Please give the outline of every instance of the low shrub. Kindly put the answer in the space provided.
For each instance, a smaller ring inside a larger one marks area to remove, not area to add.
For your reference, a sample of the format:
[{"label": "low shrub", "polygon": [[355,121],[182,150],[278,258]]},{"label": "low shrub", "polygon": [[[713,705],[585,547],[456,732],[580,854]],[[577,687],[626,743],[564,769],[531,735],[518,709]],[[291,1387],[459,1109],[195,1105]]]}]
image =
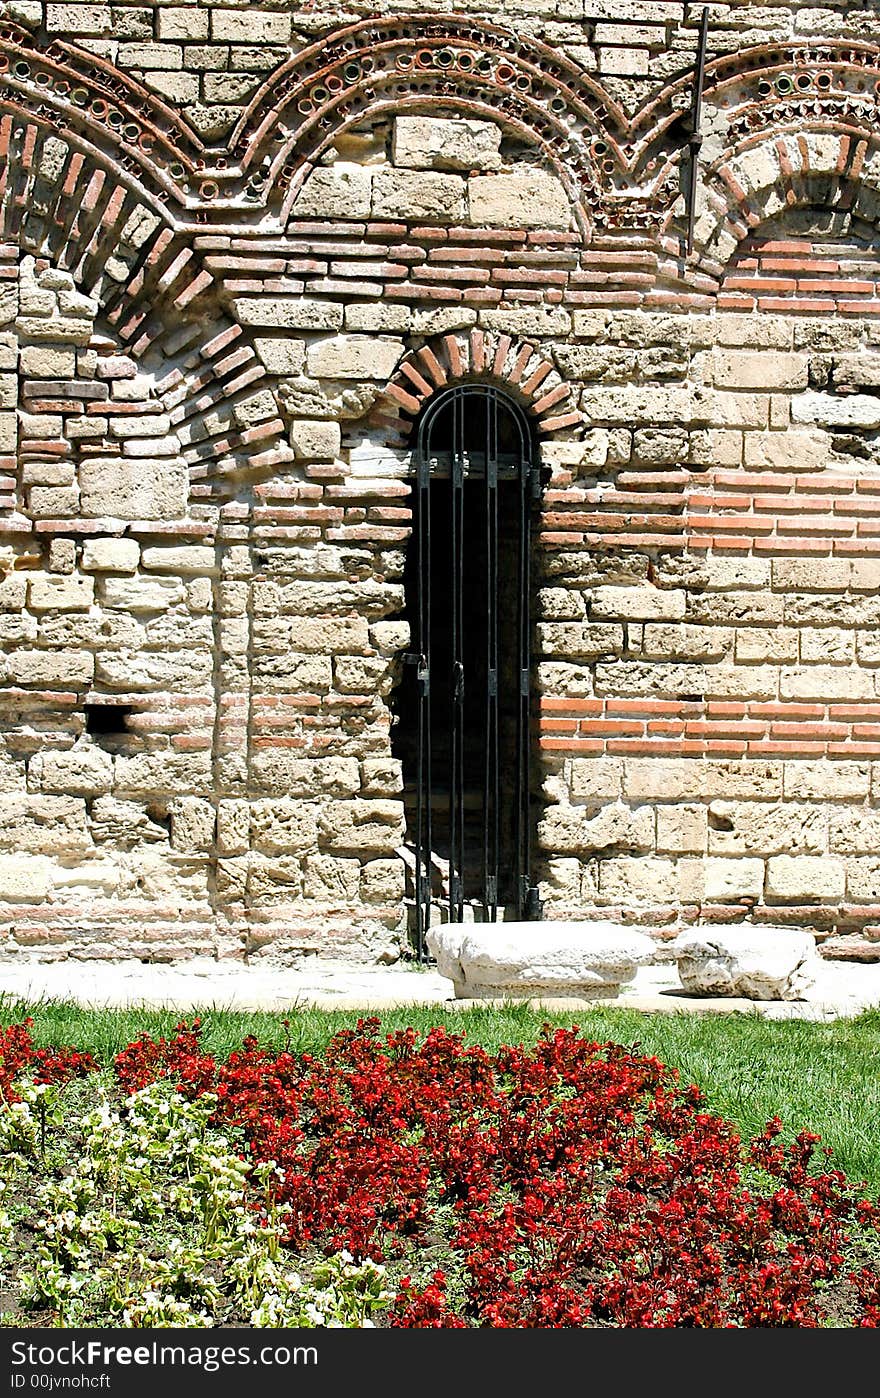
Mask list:
[{"label": "low shrub", "polygon": [[[385,1034],[372,1017],[336,1035],[320,1057],[264,1047],[253,1037],[222,1062],[202,1050],[198,1020],[166,1039],[141,1036],[87,1084],[72,1079],[98,1070],[70,1050],[28,1051],[26,1024],[0,1034],[0,1088],[10,1157],[27,1170],[45,1147],[46,1111],[66,1144],[29,1206],[40,1242],[27,1267],[7,1244],[24,1306],[52,1308],[61,1323],[100,1323],[103,1314],[133,1325],[206,1325],[237,1317],[252,1325],[388,1325],[400,1327],[876,1327],[880,1321],[880,1209],[831,1162],[814,1133],[786,1141],[777,1119],[749,1143],[659,1060],[618,1044],[592,1042],[573,1029],[547,1030],[534,1048],[503,1047],[494,1056],[441,1028]],[[93,1087],[107,1099],[75,1119],[64,1105]]]}]

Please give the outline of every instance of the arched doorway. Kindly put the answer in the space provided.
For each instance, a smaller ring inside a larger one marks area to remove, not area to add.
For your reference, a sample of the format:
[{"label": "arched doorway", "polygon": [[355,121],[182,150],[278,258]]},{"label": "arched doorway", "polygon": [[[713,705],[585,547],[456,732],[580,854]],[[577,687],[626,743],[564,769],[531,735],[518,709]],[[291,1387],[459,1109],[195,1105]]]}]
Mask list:
[{"label": "arched doorway", "polygon": [[430,399],[416,426],[413,534],[407,554],[405,581],[412,647],[396,701],[395,749],[403,764],[409,838],[414,856],[415,941],[421,957],[432,913],[453,920],[538,916],[539,906],[531,874],[530,767],[530,521],[539,481],[529,420],[512,398],[493,386],[471,383],[450,387]]}]

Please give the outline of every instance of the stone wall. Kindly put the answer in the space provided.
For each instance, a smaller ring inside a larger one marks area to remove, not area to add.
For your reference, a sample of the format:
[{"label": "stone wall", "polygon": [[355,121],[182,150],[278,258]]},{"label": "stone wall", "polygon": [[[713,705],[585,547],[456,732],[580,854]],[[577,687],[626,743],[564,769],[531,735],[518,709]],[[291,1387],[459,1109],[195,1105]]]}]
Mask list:
[{"label": "stone wall", "polygon": [[43,3],[13,0],[0,23],[0,916],[6,955],[294,957],[308,950],[393,959],[406,944],[404,814],[390,708],[409,635],[401,619],[414,418],[440,387],[472,378],[501,386],[530,412],[545,477],[535,533],[536,836],[547,915],[610,914],[669,934],[685,920],[795,922],[815,929],[828,952],[870,956],[880,919],[880,525],[880,172],[876,11],[788,4],[712,6],[693,253],[686,252],[686,118],[701,8],[677,3],[541,0],[418,16],[406,6],[256,5]]}]

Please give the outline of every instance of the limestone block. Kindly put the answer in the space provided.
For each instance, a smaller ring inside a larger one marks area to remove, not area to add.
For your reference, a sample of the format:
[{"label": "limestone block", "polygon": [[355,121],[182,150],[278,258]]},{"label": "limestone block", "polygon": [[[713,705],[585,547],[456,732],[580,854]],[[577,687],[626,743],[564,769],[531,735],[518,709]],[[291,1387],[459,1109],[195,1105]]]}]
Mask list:
[{"label": "limestone block", "polygon": [[599,866],[599,886],[603,898],[627,906],[644,904],[651,905],[673,902],[677,897],[677,886],[675,864],[671,860],[649,857],[644,858],[621,856],[603,860]]},{"label": "limestone block", "polygon": [[[349,304],[345,309],[345,327],[347,331],[378,333],[406,333],[413,325],[413,312],[410,307],[387,304],[383,302],[365,303]],[[427,332],[422,333],[438,333],[433,331]]]},{"label": "limestone block", "polygon": [[387,169],[378,169],[373,178],[372,216],[376,218],[431,220],[460,222],[464,216],[465,183],[459,175]]},{"label": "limestone block", "polygon": [[436,959],[438,972],[453,982],[456,998],[526,997],[543,994],[601,999],[616,997],[622,984],[632,981],[639,966],[649,963],[655,956],[654,943],[645,935],[610,922],[559,922],[536,923],[448,924],[430,929],[427,937],[428,947]]},{"label": "limestone block", "polygon": [[538,826],[538,843],[542,848],[559,853],[574,852],[590,856],[612,852],[653,850],[655,842],[654,811],[648,807],[633,809],[621,803],[605,805],[595,816],[589,816],[583,807],[554,806],[548,809]]},{"label": "limestone block", "polygon": [[90,744],[75,747],[66,751],[48,751],[36,754],[31,760],[29,766],[29,781],[43,792],[83,796],[92,796],[110,791],[113,779],[113,764],[111,756],[99,748]]},{"label": "limestone block", "polygon": [[362,762],[362,779],[361,790],[364,795],[375,796],[392,796],[403,790],[403,780],[402,765],[399,759],[382,756],[383,757],[367,758]]},{"label": "limestone block", "polygon": [[342,305],[298,296],[285,296],[261,295],[235,297],[232,302],[233,311],[242,324],[268,328],[276,328],[309,331],[339,329],[344,318]]},{"label": "limestone block", "polygon": [[396,165],[415,169],[494,170],[501,166],[500,146],[502,130],[494,123],[470,119],[417,116],[400,116],[394,123],[392,158]]},{"label": "limestone block", "polygon": [[255,349],[263,364],[270,373],[279,375],[288,374],[299,375],[303,370],[305,358],[305,345],[303,341],[286,337],[255,337],[254,342]]},{"label": "limestone block", "polygon": [[73,378],[76,372],[76,348],[64,345],[53,345],[48,343],[35,346],[23,346],[20,353],[20,371],[25,377],[42,378]]},{"label": "limestone block", "polygon": [[211,791],[212,781],[210,753],[201,751],[180,753],[169,751],[133,755],[115,758],[115,794],[123,796],[172,793],[193,794]]},{"label": "limestone block", "polygon": [[868,902],[874,904],[880,899],[880,859],[874,858],[850,859],[846,861],[847,875],[847,892],[849,899],[855,902]]},{"label": "limestone block", "polygon": [[250,803],[244,799],[218,801],[217,810],[217,843],[219,852],[226,855],[242,854],[248,851],[250,844]]},{"label": "limestone block", "polygon": [[356,799],[349,801],[333,801],[322,806],[318,813],[319,840],[322,846],[330,850],[374,851],[391,854],[402,844],[404,831],[402,802],[378,799]]},{"label": "limestone block", "polygon": [[371,208],[373,171],[369,168],[350,162],[337,161],[329,166],[316,168],[306,180],[293,205],[292,214],[293,218],[312,217],[327,219],[356,219],[369,217]]},{"label": "limestone block", "polygon": [[127,651],[99,653],[96,659],[95,677],[97,682],[110,688],[125,691],[183,687],[188,690],[203,688],[210,683],[213,673],[213,658],[210,652],[187,648],[163,653],[143,650],[138,653]]},{"label": "limestone block", "polygon": [[307,348],[307,372],[316,378],[351,379],[375,379],[383,382],[390,378],[403,352],[403,346],[400,341],[377,336],[342,335],[314,342]]},{"label": "limestone block", "polygon": [[0,579],[0,611],[18,611],[24,607],[27,587],[27,577],[21,573],[12,573]]},{"label": "limestone block", "polygon": [[190,5],[183,7],[161,5],[156,11],[158,23],[158,38],[163,41],[175,40],[196,41],[208,39],[209,11]]},{"label": "limestone block", "polygon": [[763,891],[764,877],[764,865],[762,860],[746,858],[737,859],[709,858],[705,861],[704,893],[707,900],[723,902],[745,898],[760,899]]},{"label": "limestone block", "polygon": [[302,853],[317,846],[317,827],[315,819],[315,809],[292,797],[281,797],[276,799],[255,801],[251,807],[251,837],[254,849],[263,854]]},{"label": "limestone block", "polygon": [[338,456],[341,445],[341,430],[339,424],[334,422],[300,419],[292,422],[289,440],[297,460],[333,460]]},{"label": "limestone block", "polygon": [[0,796],[0,849],[72,855],[84,852],[91,847],[91,840],[87,831],[85,801],[66,795],[32,795],[11,794]]},{"label": "limestone block", "polygon": [[17,649],[8,656],[8,672],[11,682],[21,684],[58,685],[66,689],[75,686],[80,686],[92,680],[94,673],[94,656],[81,651],[71,650],[44,651]]},{"label": "limestone block", "polygon": [[396,678],[386,658],[346,657],[335,657],[333,669],[336,689],[343,694],[377,694],[383,696],[387,695],[393,686]]},{"label": "limestone block", "polygon": [[[792,471],[799,472],[819,470],[828,464],[831,448],[830,438],[820,430],[806,431],[792,428],[784,432],[747,432],[744,438],[745,466],[753,468],[765,468],[771,471]],[[778,560],[785,564],[791,560]],[[802,565],[807,560],[800,560]],[[816,560],[820,563],[826,560]]]},{"label": "limestone block", "polygon": [[75,576],[36,574],[29,579],[28,590],[28,604],[31,610],[36,612],[59,611],[81,611],[88,610],[94,598],[94,579]]},{"label": "limestone block", "polygon": [[549,228],[568,229],[571,221],[571,201],[564,187],[558,179],[546,172],[530,167],[524,167],[513,174],[494,174],[472,177],[468,182],[469,219],[476,226],[519,228]]},{"label": "limestone block", "polygon": [[807,855],[779,855],[769,859],[767,867],[767,900],[790,902],[810,902],[843,899],[845,882],[845,867],[842,861],[830,856],[819,857]]},{"label": "limestone block", "polygon": [[863,394],[852,394],[841,396],[809,391],[792,398],[791,410],[793,423],[817,423],[828,428],[880,428],[880,398]]},{"label": "limestone block", "polygon": [[193,573],[204,574],[219,571],[214,547],[199,545],[188,545],[186,546],[152,547],[144,548],[142,556],[142,565],[146,570],[173,573]]},{"label": "limestone block", "polygon": [[107,794],[96,798],[91,805],[91,832],[95,842],[109,844],[121,850],[127,850],[144,844],[167,843],[168,831],[165,826],[151,819],[139,802],[118,799]]},{"label": "limestone block", "polygon": [[360,790],[360,773],[358,760],[354,757],[342,757],[320,758],[299,756],[285,749],[258,749],[252,760],[252,770],[254,778],[264,790],[286,795],[299,796],[326,793],[337,796],[352,796]]},{"label": "limestone block", "polygon": [[169,812],[171,819],[171,844],[174,849],[187,852],[211,849],[214,842],[216,823],[216,811],[211,802],[196,797],[184,796],[176,799],[169,804]]},{"label": "limestone block", "polygon": [[528,307],[480,311],[479,324],[486,329],[518,336],[560,336],[568,334],[571,328],[571,314],[562,307],[542,304]]},{"label": "limestone block", "polygon": [[291,18],[288,14],[264,12],[249,6],[247,10],[225,9],[211,9],[211,36],[214,41],[250,44],[287,44],[291,34]]},{"label": "limestone block", "polygon": [[360,882],[360,896],[364,902],[372,904],[388,904],[396,907],[402,902],[405,891],[405,867],[401,859],[378,859],[369,861],[362,866]]},{"label": "limestone block", "polygon": [[81,508],[83,514],[136,520],[175,519],[186,514],[189,480],[185,460],[177,457],[160,457],[155,459],[118,457],[85,458],[80,468]]},{"label": "limestone block", "polygon": [[537,629],[538,652],[546,656],[558,655],[574,659],[588,659],[621,654],[624,648],[623,627],[609,624],[582,622],[555,622],[538,624]]},{"label": "limestone block", "polygon": [[598,587],[593,594],[591,605],[591,616],[595,618],[611,618],[629,620],[669,620],[682,619],[685,614],[685,593],[680,590],[663,590],[650,585],[639,585],[630,587],[608,586]]},{"label": "limestone block", "polygon": [[348,909],[357,901],[360,881],[360,861],[355,858],[340,858],[327,855],[310,855],[305,859],[303,867],[303,892],[305,896],[326,903],[334,903]]},{"label": "limestone block", "polygon": [[49,893],[52,886],[52,862],[42,854],[0,854],[0,902],[27,903],[40,903]]},{"label": "limestone block", "polygon": [[824,807],[793,802],[775,803],[713,800],[709,807],[709,848],[713,854],[736,854],[817,853],[825,850],[827,817]]},{"label": "limestone block", "polygon": [[706,850],[708,834],[707,810],[704,806],[676,804],[656,807],[657,834],[656,845],[658,854],[703,854]]},{"label": "limestone block", "polygon": [[787,800],[843,801],[868,797],[871,785],[871,769],[869,763],[837,762],[822,760],[815,762],[792,760],[784,764],[784,793]]},{"label": "limestone block", "polygon": [[7,452],[12,452],[16,450],[18,430],[17,419],[15,412],[0,412],[0,451]]},{"label": "limestone block", "polygon": [[369,648],[369,627],[366,619],[361,617],[335,618],[280,617],[275,618],[256,617],[252,625],[254,651],[286,652],[292,649],[298,652],[312,653],[349,654],[361,652]]},{"label": "limestone block", "polygon": [[808,376],[808,357],[805,353],[782,352],[775,350],[769,353],[757,351],[715,349],[711,356],[711,372],[713,381],[718,387],[729,388],[780,390],[799,390],[807,388]]},{"label": "limestone block", "polygon": [[599,803],[608,800],[616,800],[620,793],[623,774],[623,760],[607,757],[586,758],[572,759],[570,771],[570,786],[571,794],[574,799]]},{"label": "limestone block", "polygon": [[808,932],[786,927],[707,927],[688,930],[679,934],[672,947],[682,985],[687,992],[699,995],[741,997],[756,1000],[804,1000],[815,983],[820,963],[813,936]]},{"label": "limestone block", "polygon": [[184,586],[180,579],[138,574],[131,577],[107,577],[103,582],[103,602],[106,607],[135,612],[158,612],[183,601],[185,594]]}]

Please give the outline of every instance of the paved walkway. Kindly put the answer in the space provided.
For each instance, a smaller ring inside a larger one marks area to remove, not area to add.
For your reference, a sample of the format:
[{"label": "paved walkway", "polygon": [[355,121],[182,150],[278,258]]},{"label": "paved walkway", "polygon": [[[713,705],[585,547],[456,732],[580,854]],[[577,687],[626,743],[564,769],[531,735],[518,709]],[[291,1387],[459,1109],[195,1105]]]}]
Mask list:
[{"label": "paved walkway", "polygon": [[[200,959],[165,965],[127,961],[111,964],[102,962],[0,963],[0,994],[34,1000],[72,1000],[84,1006],[166,1008],[183,1011],[212,1008],[276,1011],[308,1006],[357,1010],[377,1010],[410,1005],[438,1005],[444,1012],[484,1002],[452,1000],[452,983],[430,968],[360,966],[311,957],[294,968],[222,962]],[[766,1017],[824,1020],[853,1015],[870,1006],[880,1006],[880,965],[824,962],[820,981],[807,1002],[755,1002],[737,999],[699,998],[683,994],[673,964],[643,968],[617,1000],[598,1003],[644,1011],[713,1013],[738,1011],[755,1012]],[[531,1002],[544,1008],[577,1011],[597,1003],[554,997]]]}]

